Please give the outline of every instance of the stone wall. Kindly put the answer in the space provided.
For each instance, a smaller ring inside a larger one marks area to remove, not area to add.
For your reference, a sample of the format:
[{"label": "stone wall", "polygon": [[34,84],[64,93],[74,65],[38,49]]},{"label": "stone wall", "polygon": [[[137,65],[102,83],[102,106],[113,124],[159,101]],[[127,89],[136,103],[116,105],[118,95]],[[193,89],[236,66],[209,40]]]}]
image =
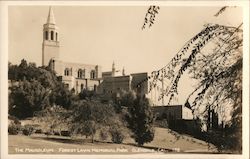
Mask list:
[{"label": "stone wall", "polygon": [[[82,89],[95,90],[97,89],[97,87],[100,83],[102,76],[101,72],[101,68],[99,65],[95,65],[81,64],[77,63],[63,62],[59,60],[53,60],[52,67],[55,71],[57,75],[62,77],[62,82],[64,82],[69,88],[70,89],[74,88],[76,92],[76,93],[80,93]],[[65,71],[67,68],[68,73],[69,74],[65,75]],[[79,76],[79,70],[81,70],[82,71],[81,76]],[[94,73],[93,77],[91,76],[91,72],[95,72]]]},{"label": "stone wall", "polygon": [[94,71],[95,73],[95,78],[102,78],[101,66],[97,65],[82,64],[76,63],[64,62],[57,60],[55,60],[55,69],[56,73],[60,76],[65,76],[65,69],[68,69],[70,73],[70,76],[72,76],[76,78],[78,78],[78,71],[81,69],[83,72],[83,79],[90,79],[91,77],[91,71]]},{"label": "stone wall", "polygon": [[157,119],[159,119],[159,120],[164,118],[168,120],[173,120],[182,119],[182,105],[173,105],[169,106],[155,106],[151,108],[153,109],[155,116],[156,114]]},{"label": "stone wall", "polygon": [[100,89],[101,89],[103,93],[110,93],[108,94],[116,93],[122,90],[128,91],[131,90],[131,76],[119,76],[117,77],[108,77],[104,78],[102,84],[100,85]]}]

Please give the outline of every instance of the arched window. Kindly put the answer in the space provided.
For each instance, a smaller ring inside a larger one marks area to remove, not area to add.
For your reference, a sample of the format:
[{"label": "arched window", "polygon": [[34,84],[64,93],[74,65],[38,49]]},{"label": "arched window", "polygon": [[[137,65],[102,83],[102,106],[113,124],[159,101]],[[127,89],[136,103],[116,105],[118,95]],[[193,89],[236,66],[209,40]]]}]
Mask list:
[{"label": "arched window", "polygon": [[45,39],[48,40],[48,31],[45,31]]},{"label": "arched window", "polygon": [[58,41],[58,33],[56,31],[56,41]]},{"label": "arched window", "polygon": [[54,40],[54,33],[55,32],[51,31],[51,40]]},{"label": "arched window", "polygon": [[95,78],[95,71],[93,69],[90,74],[90,78],[93,79]]},{"label": "arched window", "polygon": [[82,70],[80,68],[78,71],[78,78],[82,78]]},{"label": "arched window", "polygon": [[69,76],[69,69],[67,67],[64,71],[64,75],[67,76]]}]

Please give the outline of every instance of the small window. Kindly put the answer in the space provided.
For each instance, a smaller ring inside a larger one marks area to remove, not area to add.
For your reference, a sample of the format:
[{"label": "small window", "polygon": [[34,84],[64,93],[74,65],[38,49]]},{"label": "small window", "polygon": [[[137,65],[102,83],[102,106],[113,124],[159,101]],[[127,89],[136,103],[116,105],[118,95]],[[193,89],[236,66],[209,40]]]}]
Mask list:
[{"label": "small window", "polygon": [[84,88],[84,84],[81,84],[81,90],[85,89]]},{"label": "small window", "polygon": [[51,40],[54,40],[54,33],[55,32],[51,31]]},{"label": "small window", "polygon": [[94,79],[95,77],[95,71],[92,70],[90,75],[91,79]]},{"label": "small window", "polygon": [[67,67],[64,72],[65,77],[66,76],[69,76],[69,69]]},{"label": "small window", "polygon": [[45,39],[48,40],[48,31],[45,31]]}]

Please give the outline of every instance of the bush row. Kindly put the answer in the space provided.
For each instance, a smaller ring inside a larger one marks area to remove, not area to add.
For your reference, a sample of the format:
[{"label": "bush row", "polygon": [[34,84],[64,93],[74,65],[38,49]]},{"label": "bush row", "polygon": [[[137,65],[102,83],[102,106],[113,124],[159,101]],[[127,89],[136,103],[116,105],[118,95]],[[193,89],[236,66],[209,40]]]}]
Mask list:
[{"label": "bush row", "polygon": [[[106,140],[107,140],[110,135],[113,143],[118,143],[118,144],[122,143],[125,137],[125,135],[123,129],[118,127],[113,127],[109,129],[103,129],[101,130],[99,135],[101,140],[105,141]],[[11,135],[16,135],[21,133],[24,135],[29,136],[34,133],[43,133],[41,129],[35,129],[33,125],[30,125],[28,124],[24,126],[20,125],[22,124],[17,124],[13,122],[11,122],[8,127],[8,134]],[[61,131],[60,133],[58,132],[53,132],[55,133],[49,132],[44,132],[45,135],[56,135],[67,136],[71,136],[71,132],[69,131]]]},{"label": "bush row", "polygon": [[31,135],[34,131],[35,130],[33,126],[28,124],[24,126],[20,125],[22,124],[17,124],[13,122],[11,122],[8,127],[8,134],[11,135],[16,135],[22,132],[22,134],[27,136]]}]

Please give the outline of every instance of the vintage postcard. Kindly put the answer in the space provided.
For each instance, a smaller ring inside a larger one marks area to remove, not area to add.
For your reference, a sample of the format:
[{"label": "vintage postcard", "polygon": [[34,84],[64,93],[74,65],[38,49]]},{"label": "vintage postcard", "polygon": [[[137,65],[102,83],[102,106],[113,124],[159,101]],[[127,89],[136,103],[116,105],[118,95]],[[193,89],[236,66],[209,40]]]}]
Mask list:
[{"label": "vintage postcard", "polygon": [[1,1],[1,15],[1,115],[1,159],[24,158],[178,158],[233,158],[242,159],[249,158],[249,1],[165,1],[140,1],[136,2],[128,1],[102,1],[98,2],[82,1],[73,2],[63,1],[45,1],[39,2]]}]

